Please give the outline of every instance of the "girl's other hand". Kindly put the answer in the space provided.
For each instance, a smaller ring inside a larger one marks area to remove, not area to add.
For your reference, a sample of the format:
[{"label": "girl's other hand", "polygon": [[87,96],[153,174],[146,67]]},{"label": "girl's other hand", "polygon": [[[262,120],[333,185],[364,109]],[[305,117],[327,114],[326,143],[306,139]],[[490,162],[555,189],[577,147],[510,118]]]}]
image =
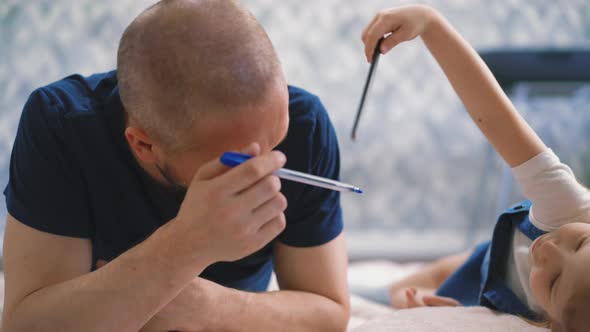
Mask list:
[{"label": "girl's other hand", "polygon": [[403,296],[396,296],[392,299],[396,301],[393,304],[394,308],[399,309],[408,309],[420,307],[428,307],[449,306],[454,307],[462,305],[456,300],[451,298],[438,296],[429,290],[420,290],[414,287],[410,287],[403,290]]},{"label": "girl's other hand", "polygon": [[422,5],[407,6],[383,10],[378,13],[364,30],[362,36],[362,40],[365,45],[365,54],[368,62],[371,62],[378,40],[387,34],[391,34],[382,42],[380,51],[384,55],[401,42],[412,40],[423,33],[427,29],[430,22],[437,17],[437,13],[433,8]]}]

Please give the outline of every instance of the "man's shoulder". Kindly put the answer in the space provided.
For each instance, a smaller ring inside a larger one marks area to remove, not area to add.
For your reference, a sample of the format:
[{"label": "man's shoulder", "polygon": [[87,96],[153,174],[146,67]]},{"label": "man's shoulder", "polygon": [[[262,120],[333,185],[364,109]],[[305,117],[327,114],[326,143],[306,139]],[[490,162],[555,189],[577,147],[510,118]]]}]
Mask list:
[{"label": "man's shoulder", "polygon": [[107,73],[95,74],[87,77],[77,74],[71,75],[62,79],[36,89],[31,95],[25,107],[25,112],[30,108],[34,108],[37,112],[42,112],[45,117],[51,117],[56,116],[70,118],[85,115],[94,114],[97,108],[109,94],[116,85],[116,75],[113,71]]},{"label": "man's shoulder", "polygon": [[[78,123],[77,119],[92,119],[100,112],[102,106],[116,86],[116,75],[114,71],[85,77],[81,75],[71,75],[62,79],[38,88],[31,93],[22,110],[19,133],[23,134],[27,132],[31,135],[42,136],[44,132],[60,137],[64,140],[68,140],[69,129],[76,127]],[[98,125],[102,121],[93,121]]]},{"label": "man's shoulder", "polygon": [[318,96],[302,88],[294,86],[289,86],[289,103],[290,127],[290,131],[294,130],[298,131],[305,128],[307,130],[302,130],[308,135],[319,130],[324,131],[331,129],[332,124],[329,116],[327,110]]},{"label": "man's shoulder", "polygon": [[[105,103],[110,98],[116,84],[112,79],[115,75],[111,73],[106,73],[84,77],[80,75],[72,75],[60,80],[36,89],[30,95],[23,108],[15,140],[21,146],[21,150],[33,153],[34,149],[43,149],[49,151],[61,150],[70,151],[80,150],[81,145],[98,141],[110,132],[110,114]],[[30,150],[24,149],[25,145],[29,146]]]},{"label": "man's shoulder", "polygon": [[330,120],[328,113],[318,97],[315,95],[301,88],[289,86],[289,105],[290,121],[287,139],[277,148],[288,155],[288,167],[302,171],[308,172],[327,151],[331,151],[337,154],[338,148],[338,144],[335,131]]},{"label": "man's shoulder", "polygon": [[289,96],[290,98],[290,103],[293,103],[312,102],[320,99],[316,96],[316,95],[300,87],[292,85],[288,85]]},{"label": "man's shoulder", "polygon": [[321,114],[326,113],[325,109],[319,97],[302,88],[294,86],[288,85],[289,95],[289,108],[291,117],[315,117]]}]

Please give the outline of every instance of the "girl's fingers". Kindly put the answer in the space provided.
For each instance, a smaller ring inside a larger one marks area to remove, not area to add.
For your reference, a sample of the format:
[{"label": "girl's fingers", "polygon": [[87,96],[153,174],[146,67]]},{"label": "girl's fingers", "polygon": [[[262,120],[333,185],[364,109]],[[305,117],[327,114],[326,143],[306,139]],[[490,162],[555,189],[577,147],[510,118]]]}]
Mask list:
[{"label": "girl's fingers", "polygon": [[384,35],[382,35],[378,37],[375,37],[379,35],[375,32],[379,22],[380,18],[378,16],[377,18],[373,24],[369,26],[364,39],[365,48],[365,52],[366,58],[369,63],[372,61],[374,51],[379,39]]},{"label": "girl's fingers", "polygon": [[[381,45],[380,53],[384,53],[383,51],[388,46],[390,46],[389,50],[396,45],[404,41],[403,37],[405,33],[401,22],[394,21],[393,19],[388,19],[384,18],[377,21],[368,33],[365,45],[365,51],[369,62],[372,61],[374,51],[379,39],[388,34],[390,34]],[[388,39],[389,43],[393,43],[393,45],[387,44]]]},{"label": "girl's fingers", "polygon": [[362,34],[362,40],[364,44],[365,48],[365,55],[368,63],[369,61],[370,63],[373,55],[373,53],[377,41],[372,41],[370,40],[370,36],[372,36],[372,32],[375,27],[376,24],[380,18],[380,14],[376,14],[373,18],[371,22],[367,25]]},{"label": "girl's fingers", "polygon": [[460,302],[452,298],[447,297],[435,296],[424,296],[422,299],[424,303],[428,306],[450,306],[454,307],[461,306]]},{"label": "girl's fingers", "polygon": [[389,11],[386,10],[379,13],[375,16],[371,22],[367,27],[363,33],[363,41],[365,45],[365,54],[368,62],[371,62],[373,57],[376,46],[379,40],[387,33],[392,32],[389,28],[392,24],[393,19],[389,16]]},{"label": "girl's fingers", "polygon": [[424,306],[424,305],[417,297],[417,290],[414,288],[408,288],[405,293],[406,295],[407,304],[407,308],[414,308]]},{"label": "girl's fingers", "polygon": [[377,20],[379,16],[378,14],[374,16],[371,21],[365,28],[362,33],[361,38],[361,39],[364,43],[368,34],[369,29],[374,25]]},{"label": "girl's fingers", "polygon": [[399,29],[395,31],[384,39],[383,43],[382,41],[380,52],[383,54],[386,54],[392,49],[399,44],[405,41],[407,39],[404,39],[405,35],[405,32],[402,26]]}]

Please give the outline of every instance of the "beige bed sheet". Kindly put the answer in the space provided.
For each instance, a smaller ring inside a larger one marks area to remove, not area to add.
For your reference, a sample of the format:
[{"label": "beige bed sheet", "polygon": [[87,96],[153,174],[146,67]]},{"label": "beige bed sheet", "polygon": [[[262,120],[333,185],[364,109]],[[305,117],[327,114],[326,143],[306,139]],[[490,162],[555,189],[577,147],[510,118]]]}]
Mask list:
[{"label": "beige bed sheet", "polygon": [[[508,332],[516,331],[531,332],[548,332],[548,329],[532,326],[521,319],[512,315],[500,314],[483,307],[461,307],[421,308],[395,311],[389,308],[353,295],[351,299],[351,316],[348,332],[394,332],[398,331],[427,332]],[[398,264],[386,261],[367,261],[363,262],[350,264],[349,271],[349,281],[351,288],[366,287],[380,288],[414,271],[421,266],[417,263],[409,264]]]},{"label": "beige bed sheet", "polygon": [[[534,332],[547,332],[548,330],[531,326],[520,319],[509,315],[497,314],[485,308],[478,307],[470,308],[423,308],[408,310],[395,311],[389,308],[353,295],[351,299],[351,317],[348,328],[349,332],[413,331],[414,332],[464,332],[471,331],[494,332],[509,332],[513,331]],[[400,277],[416,269],[416,264],[402,265],[380,261],[381,262],[366,262],[359,265],[351,264],[349,276],[358,282],[360,277],[365,273],[370,273],[370,280],[381,283],[393,276]],[[0,272],[0,312],[2,311],[4,292],[4,276]]]}]

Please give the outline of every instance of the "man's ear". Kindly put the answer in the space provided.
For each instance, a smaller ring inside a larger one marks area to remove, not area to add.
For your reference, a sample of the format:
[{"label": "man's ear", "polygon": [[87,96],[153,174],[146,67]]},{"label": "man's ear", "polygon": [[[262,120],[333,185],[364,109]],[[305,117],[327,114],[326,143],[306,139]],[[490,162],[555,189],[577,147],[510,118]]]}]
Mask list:
[{"label": "man's ear", "polygon": [[127,127],[125,131],[125,137],[131,149],[134,153],[142,162],[150,164],[156,162],[157,158],[154,152],[154,146],[153,141],[146,132],[142,129],[135,127]]}]

